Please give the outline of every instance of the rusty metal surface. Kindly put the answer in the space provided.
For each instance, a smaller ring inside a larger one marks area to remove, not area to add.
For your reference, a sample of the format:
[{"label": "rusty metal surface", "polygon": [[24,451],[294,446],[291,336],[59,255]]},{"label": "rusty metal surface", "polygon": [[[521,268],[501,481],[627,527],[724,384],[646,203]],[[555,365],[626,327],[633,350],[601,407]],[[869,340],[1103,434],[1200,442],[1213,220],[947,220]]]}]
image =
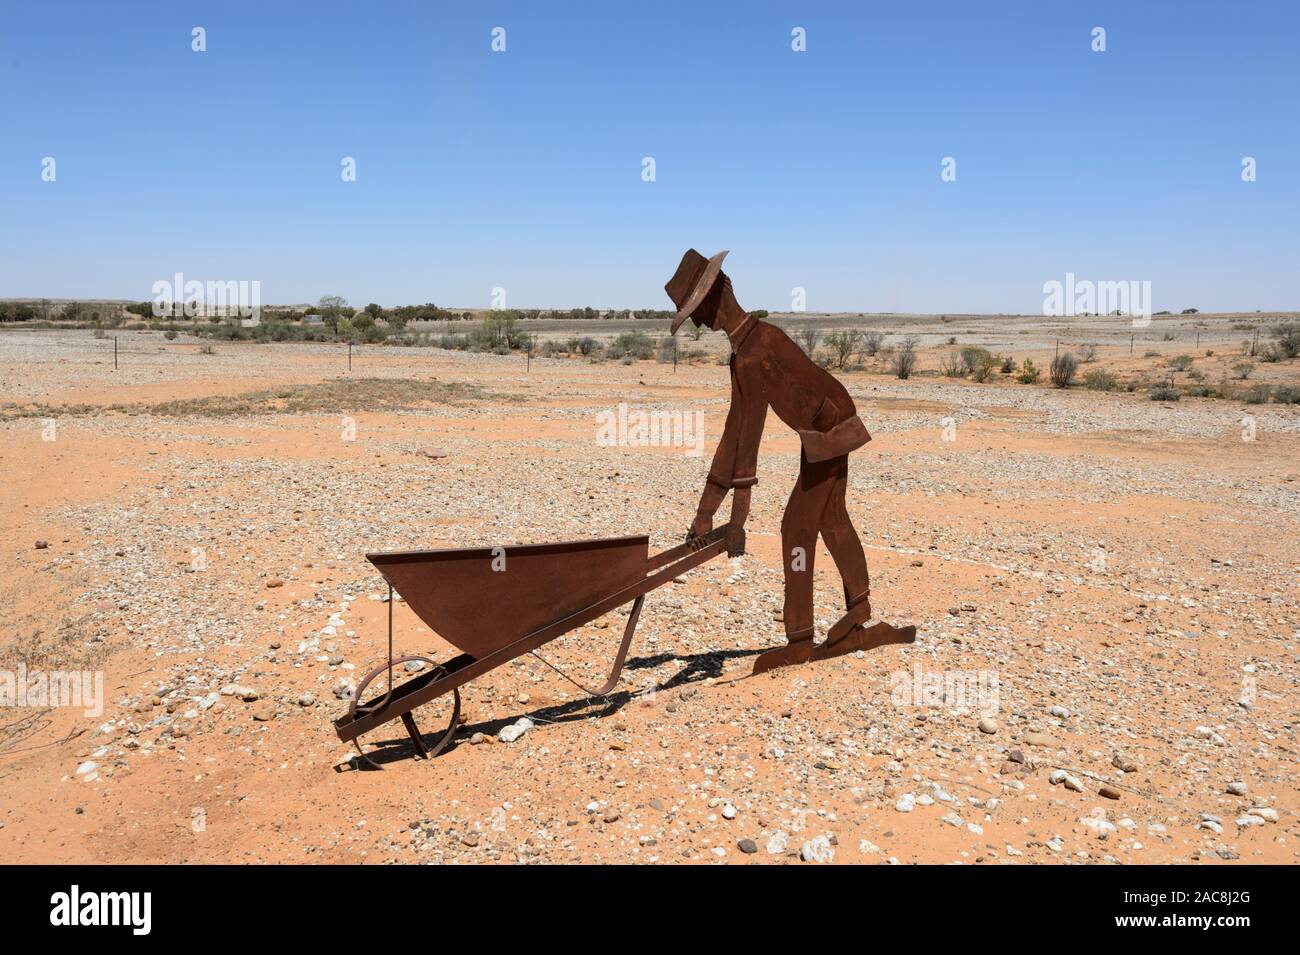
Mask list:
[{"label": "rusty metal surface", "polygon": [[376,566],[416,615],[444,640],[475,658],[485,657],[550,622],[564,618],[607,595],[631,585],[646,574],[648,559],[648,537],[639,536],[538,545],[413,551],[367,554],[367,559]]},{"label": "rusty metal surface", "polygon": [[[680,545],[652,558],[643,557],[643,567],[653,570],[630,584],[596,599],[588,606],[551,621],[482,657],[464,653],[440,665],[437,672],[425,672],[390,690],[384,697],[358,705],[333,723],[340,741],[349,742],[437,697],[454,690],[486,672],[592,621],[617,608],[636,601],[651,591],[723,552],[725,541],[725,528],[718,528],[696,545]],[[625,632],[623,644],[629,644],[636,620],[633,615]],[[622,664],[617,660],[612,676],[615,681]],[[617,540],[645,542],[645,538],[625,538]],[[626,655],[626,646],[620,646],[619,656]],[[571,545],[540,545],[565,548]]]},{"label": "rusty metal surface", "polygon": [[[724,253],[709,259],[690,248],[664,289],[678,310],[672,331],[688,316],[699,326],[726,332],[731,344],[731,405],[686,542],[695,543],[712,527],[713,517],[729,491],[733,499],[727,530],[727,551],[734,556],[743,553],[752,486],[757,483],[757,455],[769,409],[801,438],[800,469],[781,523],[781,551],[785,582],[784,623],[788,645],[765,652],[755,662],[754,672],[839,655],[846,647],[867,648],[904,640],[892,639],[893,628],[866,630],[871,616],[869,575],[864,551],[846,506],[849,455],[871,440],[846,388],[779,329],[748,314],[737,302],[729,276],[719,267]],[[846,611],[816,650],[813,613],[814,564],[819,536],[832,557],[843,584]]]}]

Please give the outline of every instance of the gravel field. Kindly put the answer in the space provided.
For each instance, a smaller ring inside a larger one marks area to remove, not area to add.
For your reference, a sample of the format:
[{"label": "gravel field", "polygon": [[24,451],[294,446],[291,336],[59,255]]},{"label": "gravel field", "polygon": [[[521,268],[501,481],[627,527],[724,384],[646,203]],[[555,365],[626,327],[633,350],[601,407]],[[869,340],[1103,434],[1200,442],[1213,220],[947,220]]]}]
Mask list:
[{"label": "gravel field", "polygon": [[[392,727],[371,735],[383,772],[369,771],[331,731],[351,686],[386,655],[387,588],[363,555],[377,550],[509,544],[648,533],[653,552],[679,543],[692,515],[727,408],[726,367],[543,359],[373,346],[325,345],[213,345],[127,332],[114,344],[82,332],[0,332],[4,576],[0,670],[102,672],[102,712],[39,705],[5,710],[0,738],[0,851],[11,862],[627,862],[1296,863],[1300,656],[1300,406],[1203,399],[1155,403],[1144,395],[921,377],[901,382],[874,366],[841,374],[875,440],[852,457],[849,505],[871,561],[874,607],[887,620],[918,625],[917,643],[749,677],[754,654],[782,641],[778,524],[798,467],[798,439],[769,415],[744,558],[719,558],[649,595],[622,683],[608,699],[590,699],[528,655],[469,684],[457,745],[431,762],[406,758]],[[596,416],[618,407],[704,413],[705,449],[598,446]],[[588,686],[602,682],[622,630],[618,612],[541,649],[542,656]],[[454,652],[398,602],[395,649],[445,659]],[[839,617],[840,586],[827,553],[818,551],[818,631]],[[1126,373],[1156,365],[1122,339],[1102,349],[1101,362]],[[1055,332],[1038,327],[1014,354],[1050,362]],[[1295,360],[1258,373],[1277,382],[1300,376]],[[1186,338],[1147,346],[1170,356],[1190,350]],[[509,577],[487,600],[512,601]],[[922,368],[934,368],[942,346],[924,350]]]}]

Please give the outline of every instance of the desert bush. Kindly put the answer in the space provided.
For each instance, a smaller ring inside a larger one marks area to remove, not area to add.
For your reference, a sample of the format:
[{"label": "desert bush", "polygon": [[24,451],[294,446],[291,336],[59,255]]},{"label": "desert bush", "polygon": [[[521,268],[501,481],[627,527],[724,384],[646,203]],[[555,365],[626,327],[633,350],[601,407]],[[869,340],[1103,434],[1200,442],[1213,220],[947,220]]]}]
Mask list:
[{"label": "desert bush", "polygon": [[1023,384],[1032,384],[1039,378],[1040,371],[1028,357],[1023,362],[1016,379]]},{"label": "desert bush", "polygon": [[1116,376],[1108,370],[1099,368],[1087,371],[1082,378],[1085,388],[1092,390],[1109,392],[1117,389],[1119,384]]},{"label": "desert bush", "polygon": [[1216,397],[1218,394],[1218,390],[1215,386],[1203,384],[1198,384],[1192,386],[1187,389],[1186,394],[1192,397]]},{"label": "desert bush", "polygon": [[965,373],[965,368],[958,353],[954,352],[949,352],[940,359],[940,371],[945,377],[956,378],[964,377]]},{"label": "desert bush", "polygon": [[1284,356],[1281,350],[1276,345],[1268,345],[1261,349],[1258,354],[1259,360],[1266,363],[1277,363],[1283,360]]},{"label": "desert bush", "polygon": [[1172,341],[1176,339],[1173,333],[1168,331],[1163,334],[1162,339],[1164,341]]},{"label": "desert bush", "polygon": [[1170,357],[1167,361],[1167,367],[1175,371],[1184,372],[1190,369],[1194,361],[1194,357],[1190,355],[1178,355]]},{"label": "desert bush", "polygon": [[1155,358],[1160,357],[1160,352],[1153,350],[1149,350],[1144,353],[1143,358]]},{"label": "desert bush", "polygon": [[215,354],[214,347],[210,344],[205,343],[200,349],[200,354],[207,355],[211,355]]},{"label": "desert bush", "polygon": [[1003,374],[1009,374],[1016,370],[1016,364],[1012,356],[1008,355],[1003,358],[1000,369]]},{"label": "desert bush", "polygon": [[909,379],[915,369],[918,359],[916,352],[916,347],[919,341],[918,337],[909,335],[905,338],[894,353],[891,364],[891,370],[898,379]]},{"label": "desert bush", "polygon": [[1149,398],[1154,401],[1178,401],[1181,395],[1177,387],[1166,383],[1152,385],[1148,392]]},{"label": "desert bush", "polygon": [[1300,322],[1288,322],[1273,327],[1269,332],[1276,341],[1275,348],[1283,359],[1291,359],[1300,356]]},{"label": "desert bush", "polygon": [[1272,390],[1270,385],[1263,383],[1259,383],[1246,390],[1241,397],[1248,404],[1263,404],[1267,402],[1271,394]]},{"label": "desert bush", "polygon": [[1232,365],[1232,369],[1239,380],[1246,380],[1254,369],[1254,363],[1250,362],[1243,362]]},{"label": "desert bush", "polygon": [[1079,346],[1079,361],[1082,363],[1091,363],[1096,361],[1097,357],[1097,345],[1093,343],[1085,343]]},{"label": "desert bush", "polygon": [[656,360],[660,363],[672,363],[677,356],[676,339],[672,337],[666,337],[660,341],[656,350]]},{"label": "desert bush", "polygon": [[947,339],[946,344],[951,345],[957,345],[957,340],[956,336],[951,336]]},{"label": "desert bush", "polygon": [[1274,390],[1273,399],[1276,403],[1283,404],[1300,404],[1300,387],[1287,386],[1279,386]]},{"label": "desert bush", "polygon": [[810,357],[814,354],[822,336],[821,330],[811,327],[803,327],[796,334],[796,340]]},{"label": "desert bush", "polygon": [[1002,362],[1001,356],[991,354],[987,354],[980,358],[973,371],[972,376],[976,382],[982,383],[987,381]]},{"label": "desert bush", "polygon": [[991,357],[991,353],[986,349],[976,346],[965,346],[960,351],[960,355],[963,366],[967,372],[973,372],[986,357]]},{"label": "desert bush", "polygon": [[1072,383],[1077,371],[1077,362],[1073,354],[1067,351],[1055,357],[1051,363],[1049,372],[1053,384],[1059,388],[1066,388]]},{"label": "desert bush", "polygon": [[849,329],[835,332],[827,335],[825,340],[832,353],[833,359],[838,368],[843,369],[847,365],[849,360],[858,347],[861,332]]},{"label": "desert bush", "polygon": [[168,330],[164,332],[164,338],[169,341],[175,340],[178,336],[178,333],[174,330]]},{"label": "desert bush", "polygon": [[623,333],[617,336],[609,347],[608,356],[612,359],[622,358],[643,359],[648,359],[652,357],[654,350],[654,345],[651,339],[644,332],[633,331]]},{"label": "desert bush", "polygon": [[885,338],[884,333],[877,330],[868,330],[862,333],[859,353],[860,357],[864,355],[868,357],[873,357],[877,355],[881,348]]}]

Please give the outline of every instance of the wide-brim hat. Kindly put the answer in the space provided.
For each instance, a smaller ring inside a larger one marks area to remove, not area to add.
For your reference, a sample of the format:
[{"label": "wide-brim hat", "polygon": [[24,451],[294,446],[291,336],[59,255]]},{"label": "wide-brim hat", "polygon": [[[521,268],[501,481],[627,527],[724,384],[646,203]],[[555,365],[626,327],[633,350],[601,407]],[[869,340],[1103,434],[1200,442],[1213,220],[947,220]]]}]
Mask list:
[{"label": "wide-brim hat", "polygon": [[721,265],[728,252],[724,250],[707,259],[693,247],[685,253],[674,275],[665,286],[665,290],[678,310],[672,321],[670,334],[675,334],[680,326],[700,305],[711,289],[721,270]]}]

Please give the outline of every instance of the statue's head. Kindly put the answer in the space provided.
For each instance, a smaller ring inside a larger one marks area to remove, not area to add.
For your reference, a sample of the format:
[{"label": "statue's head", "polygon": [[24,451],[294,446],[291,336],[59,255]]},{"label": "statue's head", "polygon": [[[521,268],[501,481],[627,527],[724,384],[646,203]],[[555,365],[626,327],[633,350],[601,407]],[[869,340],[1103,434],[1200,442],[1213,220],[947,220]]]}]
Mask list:
[{"label": "statue's head", "polygon": [[674,275],[665,286],[665,290],[678,310],[672,321],[671,331],[674,335],[686,318],[690,317],[699,325],[714,329],[725,292],[730,285],[721,271],[721,264],[728,252],[723,251],[706,260],[696,249],[689,249],[684,255]]}]

